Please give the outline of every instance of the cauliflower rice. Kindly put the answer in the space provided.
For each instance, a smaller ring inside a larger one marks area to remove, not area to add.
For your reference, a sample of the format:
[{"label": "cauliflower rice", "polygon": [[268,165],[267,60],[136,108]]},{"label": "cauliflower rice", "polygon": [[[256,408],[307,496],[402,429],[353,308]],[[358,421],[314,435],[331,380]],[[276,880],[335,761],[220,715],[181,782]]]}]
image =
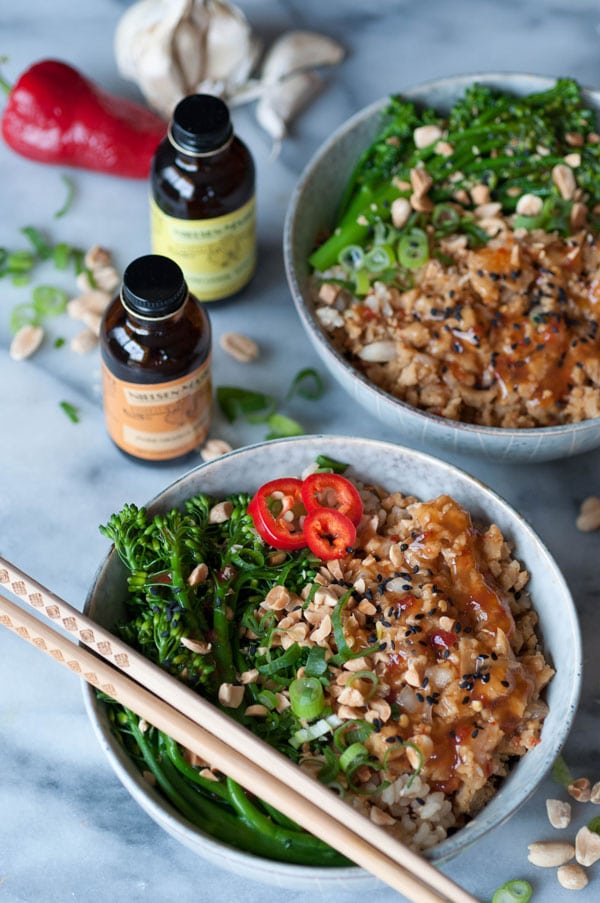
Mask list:
[{"label": "cauliflower rice", "polygon": [[338,283],[346,277],[340,266],[314,276],[312,293],[318,320],[338,350],[375,385],[412,406],[449,419],[503,428],[542,427],[576,422],[600,416],[600,338],[598,334],[598,313],[600,306],[600,243],[593,232],[583,227],[567,238],[541,230],[513,229],[513,218],[501,215],[500,204],[488,203],[474,209],[475,220],[491,237],[487,246],[474,250],[468,248],[466,235],[452,235],[442,240],[439,249],[444,260],[433,259],[414,272],[414,285],[406,290],[376,281],[365,298],[358,298]]}]

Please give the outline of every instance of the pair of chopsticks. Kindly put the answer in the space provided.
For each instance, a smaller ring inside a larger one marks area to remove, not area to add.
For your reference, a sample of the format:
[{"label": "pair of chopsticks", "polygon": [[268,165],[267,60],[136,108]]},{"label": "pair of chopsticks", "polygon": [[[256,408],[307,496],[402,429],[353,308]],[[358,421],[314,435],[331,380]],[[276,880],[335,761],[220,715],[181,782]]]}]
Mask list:
[{"label": "pair of chopsticks", "polygon": [[[419,855],[406,847],[303,771],[298,766],[96,623],[4,559],[0,557],[0,583],[55,624],[46,624],[0,594],[0,623],[38,648],[199,756],[340,852],[416,903],[478,903],[475,898]],[[54,626],[59,626],[79,640],[78,645]],[[80,643],[93,650],[95,655],[83,648]]]}]

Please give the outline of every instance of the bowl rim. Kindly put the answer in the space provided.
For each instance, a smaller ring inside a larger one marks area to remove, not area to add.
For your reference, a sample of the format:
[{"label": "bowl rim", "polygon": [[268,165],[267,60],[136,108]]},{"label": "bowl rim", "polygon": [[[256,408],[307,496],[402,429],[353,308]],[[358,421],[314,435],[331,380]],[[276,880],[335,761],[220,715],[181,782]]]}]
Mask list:
[{"label": "bowl rim", "polygon": [[[291,881],[318,878],[319,882],[371,880],[371,876],[358,866],[330,867],[314,867],[270,860],[225,844],[187,821],[173,806],[146,782],[112,732],[92,687],[83,681],[82,686],[85,708],[96,736],[113,770],[133,798],[153,820],[186,845],[193,847],[192,838],[200,839],[212,861],[228,859],[236,869],[259,868],[265,879],[284,876]],[[328,443],[332,446],[369,446],[376,455],[391,450],[411,457],[425,468],[432,463],[437,467],[454,474],[478,493],[493,499],[510,521],[518,523],[552,567],[562,596],[568,605],[568,622],[573,641],[571,649],[573,682],[569,690],[568,707],[560,723],[560,729],[551,735],[550,742],[556,758],[566,741],[578,708],[582,689],[582,637],[575,604],[568,585],[551,552],[525,517],[488,485],[455,465],[433,455],[386,440],[318,434],[259,442],[230,451],[216,459],[202,463],[178,477],[159,492],[145,506],[150,512],[159,505],[164,497],[215,464],[275,445]],[[464,852],[489,832],[511,819],[534,793],[550,767],[551,763],[541,769],[518,804],[491,825],[477,824],[477,816],[462,829],[422,855],[432,861],[441,864]],[[105,570],[117,554],[112,544],[98,567],[85,599],[83,611],[87,614],[93,601],[95,588]],[[464,833],[471,825],[476,825],[465,841]]]},{"label": "bowl rim", "polygon": [[[283,236],[283,252],[286,277],[298,314],[311,338],[318,343],[321,351],[351,379],[357,380],[362,390],[370,396],[374,406],[377,401],[394,410],[404,411],[407,416],[422,418],[436,428],[445,427],[458,434],[477,437],[483,442],[486,437],[496,440],[504,438],[509,442],[535,440],[542,441],[546,437],[572,435],[573,446],[577,435],[600,427],[600,416],[576,422],[543,427],[505,428],[455,421],[411,405],[370,381],[339,352],[328,338],[313,313],[310,302],[304,297],[295,268],[293,247],[296,228],[296,215],[304,190],[323,160],[338,142],[360,124],[385,108],[391,95],[386,95],[372,102],[348,118],[319,146],[303,169],[290,197],[284,223]],[[477,81],[481,83],[511,83],[527,79],[537,82],[540,88],[554,84],[558,77],[528,73],[495,71],[461,74],[433,79],[414,84],[395,93],[410,98],[440,86],[466,86]],[[600,117],[600,90],[581,86],[584,96],[594,101]]]}]

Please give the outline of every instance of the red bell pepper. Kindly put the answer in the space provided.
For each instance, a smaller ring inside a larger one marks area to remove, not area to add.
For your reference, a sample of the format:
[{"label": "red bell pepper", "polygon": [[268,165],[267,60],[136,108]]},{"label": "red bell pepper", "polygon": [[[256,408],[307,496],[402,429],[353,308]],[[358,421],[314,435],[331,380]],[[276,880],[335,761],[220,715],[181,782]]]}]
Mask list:
[{"label": "red bell pepper", "polygon": [[152,157],[157,146],[166,133],[167,124],[157,115],[145,107],[132,101],[109,94],[72,67],[58,60],[44,60],[25,70],[11,90],[1,120],[1,129],[4,140],[16,152],[28,158],[42,162],[78,167],[130,178],[144,178],[148,176]]}]

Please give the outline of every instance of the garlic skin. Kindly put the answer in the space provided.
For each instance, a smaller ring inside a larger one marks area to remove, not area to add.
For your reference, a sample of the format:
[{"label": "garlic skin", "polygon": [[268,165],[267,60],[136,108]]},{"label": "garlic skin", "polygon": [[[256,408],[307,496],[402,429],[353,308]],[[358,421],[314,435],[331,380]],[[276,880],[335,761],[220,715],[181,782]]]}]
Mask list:
[{"label": "garlic skin", "polygon": [[121,75],[136,82],[148,103],[166,118],[170,117],[175,105],[184,97],[193,93],[211,93],[226,98],[246,82],[259,56],[260,45],[242,11],[225,0],[138,0],[120,19],[116,29],[114,48],[117,65]]}]

